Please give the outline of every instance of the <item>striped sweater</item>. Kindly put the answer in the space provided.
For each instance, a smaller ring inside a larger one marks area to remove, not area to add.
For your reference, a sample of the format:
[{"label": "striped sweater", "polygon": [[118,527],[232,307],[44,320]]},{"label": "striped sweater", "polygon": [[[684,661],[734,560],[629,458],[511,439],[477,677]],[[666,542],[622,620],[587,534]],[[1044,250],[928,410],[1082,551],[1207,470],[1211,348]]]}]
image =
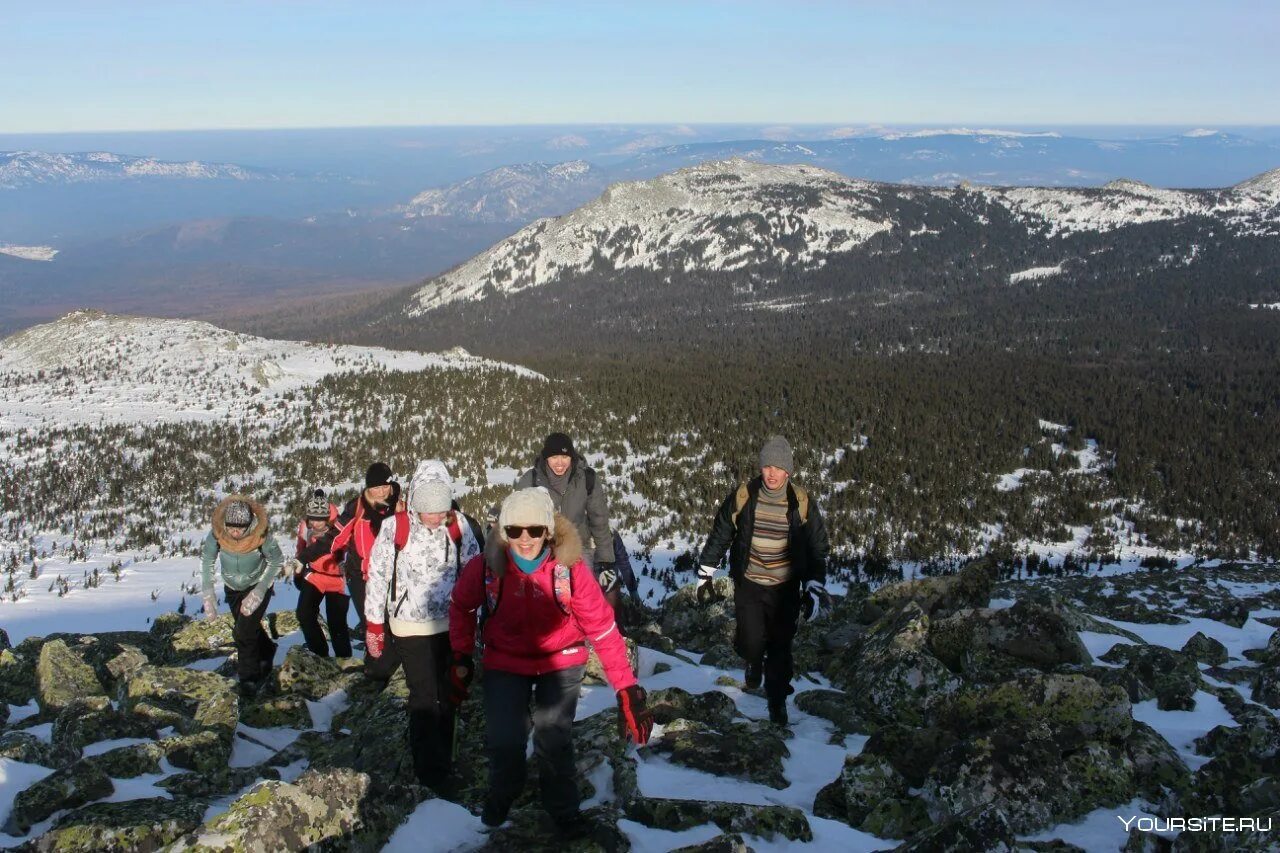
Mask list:
[{"label": "striped sweater", "polygon": [[791,565],[789,551],[789,537],[790,529],[787,516],[788,508],[786,486],[773,492],[762,485],[759,492],[745,577],[749,580],[765,586],[773,586],[786,582],[791,577]]}]

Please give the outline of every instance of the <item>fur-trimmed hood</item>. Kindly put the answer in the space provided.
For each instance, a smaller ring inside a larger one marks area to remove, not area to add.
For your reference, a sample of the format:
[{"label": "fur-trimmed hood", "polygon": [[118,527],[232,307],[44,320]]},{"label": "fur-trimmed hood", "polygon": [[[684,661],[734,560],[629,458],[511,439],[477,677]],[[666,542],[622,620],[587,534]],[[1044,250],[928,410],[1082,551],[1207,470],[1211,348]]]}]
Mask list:
[{"label": "fur-trimmed hood", "polygon": [[[218,504],[214,511],[212,519],[212,530],[220,548],[232,554],[247,554],[261,547],[267,538],[269,521],[265,508],[258,502],[245,495],[229,495]],[[229,535],[225,522],[225,514],[229,505],[237,500],[249,504],[254,516],[254,524],[246,535],[238,539]]]},{"label": "fur-trimmed hood", "polygon": [[[583,558],[583,547],[581,538],[575,525],[558,512],[554,516],[554,526],[551,547],[556,562],[570,568]],[[485,552],[486,563],[495,576],[500,577],[506,572],[509,560],[507,552],[508,543],[499,525],[495,522],[486,541]]]}]

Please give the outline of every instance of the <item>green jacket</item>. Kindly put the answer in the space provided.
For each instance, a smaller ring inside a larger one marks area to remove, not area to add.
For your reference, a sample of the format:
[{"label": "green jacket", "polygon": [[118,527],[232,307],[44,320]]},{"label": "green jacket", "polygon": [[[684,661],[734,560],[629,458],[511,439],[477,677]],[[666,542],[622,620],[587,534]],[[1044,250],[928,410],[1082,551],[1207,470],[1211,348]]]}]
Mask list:
[{"label": "green jacket", "polygon": [[[211,532],[206,536],[202,549],[202,590],[204,597],[208,598],[214,595],[214,561],[220,561],[222,578],[226,586],[239,592],[253,588],[264,597],[274,581],[283,563],[283,555],[277,542],[270,534],[267,514],[262,505],[244,495],[230,495],[214,509]],[[250,505],[254,518],[253,526],[244,537],[237,540],[228,534],[224,521],[226,509],[232,502],[244,502]]]},{"label": "green jacket", "polygon": [[202,549],[202,586],[204,594],[208,595],[214,591],[214,561],[220,561],[222,579],[226,586],[239,592],[254,587],[264,596],[274,581],[283,563],[283,556],[280,548],[274,537],[268,537],[258,549],[245,554],[235,554],[221,549],[214,534],[210,532],[205,538]]}]

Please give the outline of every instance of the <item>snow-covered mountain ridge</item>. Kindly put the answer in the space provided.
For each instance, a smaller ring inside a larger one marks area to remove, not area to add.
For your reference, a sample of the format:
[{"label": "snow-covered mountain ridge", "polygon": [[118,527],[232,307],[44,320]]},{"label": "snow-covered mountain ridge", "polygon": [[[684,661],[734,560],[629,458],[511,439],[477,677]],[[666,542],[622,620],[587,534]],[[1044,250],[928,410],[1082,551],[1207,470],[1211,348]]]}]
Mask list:
[{"label": "snow-covered mountain ridge", "polygon": [[595,200],[564,217],[537,221],[473,260],[429,283],[417,293],[409,311],[413,316],[454,301],[476,299],[491,289],[511,293],[544,284],[563,274],[590,270],[600,259],[618,268],[735,270],[762,262],[810,263],[822,255],[848,251],[894,224],[879,212],[880,186],[809,166],[770,166],[739,159],[690,167],[651,180],[616,184]]},{"label": "snow-covered mountain ridge", "polygon": [[401,210],[405,218],[452,217],[475,222],[524,222],[534,218],[564,213],[573,209],[604,189],[607,183],[600,170],[580,159],[551,165],[543,163],[527,163],[503,166],[445,187],[429,189],[417,195]]},{"label": "snow-covered mountain ridge", "polygon": [[31,328],[0,341],[0,386],[6,389],[0,407],[0,426],[18,426],[47,419],[68,423],[210,420],[248,412],[288,391],[313,383],[330,374],[347,371],[448,369],[465,370],[507,369],[532,378],[538,375],[523,368],[475,357],[460,349],[438,354],[272,340],[231,332],[204,322],[110,315],[94,311],[76,311],[55,322]]},{"label": "snow-covered mountain ridge", "polygon": [[279,180],[280,176],[267,171],[230,164],[195,161],[171,162],[148,157],[131,156],[105,152],[71,153],[57,153],[34,151],[0,152],[0,189],[12,189],[35,185],[67,184],[122,180],[134,178],[176,178],[192,180]]},{"label": "snow-covered mountain ridge", "polygon": [[[899,228],[891,213],[893,199],[928,196],[954,208],[952,216],[974,218],[974,213],[954,204],[956,191],[856,180],[813,166],[782,166],[737,159],[689,167],[651,180],[615,184],[593,201],[563,217],[537,221],[460,267],[425,284],[413,297],[407,312],[413,317],[455,301],[471,301],[493,293],[514,293],[553,282],[562,276],[600,269],[646,268],[658,271],[732,271],[770,262],[807,267],[824,264],[826,256],[855,251],[874,235]],[[1078,231],[1104,232],[1131,225],[1196,217],[1216,217],[1237,233],[1280,234],[1280,172],[1279,168],[1226,190],[1176,190],[1155,188],[1136,181],[1117,180],[1100,189],[1018,188],[966,188],[1012,213],[1032,231],[1049,238]]]}]

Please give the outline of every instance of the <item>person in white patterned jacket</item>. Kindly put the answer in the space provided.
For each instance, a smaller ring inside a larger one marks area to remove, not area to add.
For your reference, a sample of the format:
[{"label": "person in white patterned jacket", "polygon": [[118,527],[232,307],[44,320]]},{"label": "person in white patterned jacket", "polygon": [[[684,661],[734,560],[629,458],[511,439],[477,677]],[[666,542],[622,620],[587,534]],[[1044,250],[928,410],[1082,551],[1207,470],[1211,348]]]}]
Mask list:
[{"label": "person in white patterned jacket", "polygon": [[483,540],[473,522],[456,509],[446,469],[437,460],[421,463],[409,486],[406,510],[384,520],[372,549],[364,613],[367,624],[366,647],[375,676],[389,677],[397,663],[403,667],[408,688],[408,734],[414,769],[419,782],[443,795],[449,792],[455,710],[449,699],[449,615],[450,597],[462,565],[483,550]]}]

